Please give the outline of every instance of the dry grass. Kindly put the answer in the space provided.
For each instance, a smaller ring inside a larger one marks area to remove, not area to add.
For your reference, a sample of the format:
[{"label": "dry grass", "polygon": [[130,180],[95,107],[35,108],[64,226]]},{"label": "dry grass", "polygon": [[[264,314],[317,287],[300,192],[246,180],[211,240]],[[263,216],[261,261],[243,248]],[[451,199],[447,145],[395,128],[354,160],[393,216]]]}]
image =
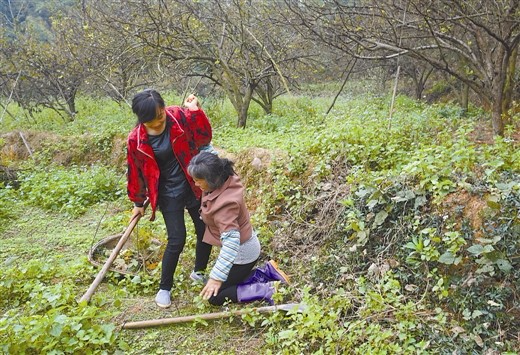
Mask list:
[{"label": "dry grass", "polygon": [[482,237],[482,231],[485,209],[487,208],[487,204],[483,197],[462,190],[452,193],[445,197],[445,198],[440,206],[440,213],[450,215],[457,215],[456,222],[456,229],[459,230],[464,219],[468,220],[476,238]]}]

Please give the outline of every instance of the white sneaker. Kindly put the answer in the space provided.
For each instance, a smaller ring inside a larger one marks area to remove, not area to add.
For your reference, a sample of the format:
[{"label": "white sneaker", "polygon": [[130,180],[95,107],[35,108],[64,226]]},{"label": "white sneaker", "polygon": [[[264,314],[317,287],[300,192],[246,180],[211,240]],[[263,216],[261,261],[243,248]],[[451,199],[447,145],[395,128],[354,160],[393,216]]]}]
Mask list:
[{"label": "white sneaker", "polygon": [[208,280],[208,279],[204,274],[203,272],[199,271],[192,271],[190,275],[190,279],[194,281],[199,284],[206,284]]},{"label": "white sneaker", "polygon": [[170,306],[171,305],[170,292],[170,291],[160,289],[155,298],[155,302],[157,305],[158,306],[162,308],[166,308]]}]

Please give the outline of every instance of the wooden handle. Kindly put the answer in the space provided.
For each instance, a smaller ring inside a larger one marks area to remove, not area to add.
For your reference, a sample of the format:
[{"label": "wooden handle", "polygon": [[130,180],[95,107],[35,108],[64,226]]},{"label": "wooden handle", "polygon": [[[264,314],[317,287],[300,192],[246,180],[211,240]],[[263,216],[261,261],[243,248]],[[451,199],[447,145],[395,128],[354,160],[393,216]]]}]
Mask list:
[{"label": "wooden handle", "polygon": [[[113,250],[102,268],[84,295],[80,298],[79,302],[85,301],[88,303],[96,289],[103,279],[105,275],[118,255],[120,251],[128,239],[135,226],[136,226],[141,217],[142,216],[138,214],[132,218],[129,225],[126,229],[124,233],[121,237],[118,243]],[[149,200],[146,200],[143,207],[145,208],[149,205]]]},{"label": "wooden handle", "polygon": [[129,329],[144,328],[172,324],[184,323],[199,320],[211,320],[240,315],[256,311],[259,313],[270,313],[282,310],[283,311],[296,310],[300,311],[303,309],[300,304],[283,304],[281,305],[269,306],[245,309],[223,312],[209,313],[198,315],[180,316],[180,317],[157,319],[124,323],[122,326],[123,329]]}]

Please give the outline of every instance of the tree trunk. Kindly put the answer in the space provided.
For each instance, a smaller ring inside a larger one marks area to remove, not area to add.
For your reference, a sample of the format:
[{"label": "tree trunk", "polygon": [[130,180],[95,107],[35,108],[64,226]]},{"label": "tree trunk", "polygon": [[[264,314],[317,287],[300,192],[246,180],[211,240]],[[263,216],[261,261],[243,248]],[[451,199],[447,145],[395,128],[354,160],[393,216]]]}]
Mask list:
[{"label": "tree trunk", "polygon": [[273,107],[273,103],[274,102],[270,101],[264,106],[263,105],[264,112],[266,115],[270,115],[272,113]]},{"label": "tree trunk", "polygon": [[273,104],[274,98],[274,89],[270,78],[269,77],[265,79],[265,83],[259,84],[255,87],[255,92],[259,98],[252,97],[252,100],[259,104],[263,109],[265,114],[268,115],[272,113]]},{"label": "tree trunk", "polygon": [[238,122],[237,126],[240,128],[245,128],[247,119],[248,111],[252,97],[253,92],[253,88],[250,84],[245,88],[246,92],[243,98],[238,98],[241,102],[241,107],[237,111],[239,116],[238,117]]},{"label": "tree trunk", "polygon": [[504,134],[504,123],[502,115],[502,102],[493,102],[492,107],[492,122],[493,130],[495,135],[503,136]]},{"label": "tree trunk", "polygon": [[274,93],[273,86],[271,82],[270,78],[268,78],[266,90],[266,98],[264,102],[263,108],[266,115],[267,114],[268,115],[272,113],[273,101]]},{"label": "tree trunk", "polygon": [[462,83],[463,86],[462,91],[461,105],[465,114],[467,113],[469,106],[469,85],[465,84],[467,83]]},{"label": "tree trunk", "polygon": [[416,85],[416,96],[418,100],[422,100],[423,93],[430,75],[431,75],[433,71],[433,67],[430,67],[430,68],[422,70],[419,77],[418,81]]},{"label": "tree trunk", "polygon": [[75,97],[77,93],[77,87],[75,87],[66,92],[66,98],[65,96],[67,107],[67,112],[69,116],[69,119],[71,122],[74,121],[76,113],[77,113],[75,105]]},{"label": "tree trunk", "polygon": [[381,77],[380,88],[381,92],[386,92],[386,83],[389,75],[388,74],[388,68],[384,67],[383,67],[381,69],[382,72]]},{"label": "tree trunk", "polygon": [[502,81],[502,85],[495,85],[494,96],[490,101],[491,107],[491,114],[493,131],[494,135],[503,136],[504,134],[504,126],[502,114],[503,114],[503,90],[504,86]]},{"label": "tree trunk", "polygon": [[233,88],[228,85],[222,85],[223,90],[224,89],[238,116],[237,127],[241,128],[245,128],[247,120],[248,111],[252,98],[253,90],[254,90],[253,86],[249,85],[245,88],[245,92],[244,94],[237,90],[233,90]]},{"label": "tree trunk", "polygon": [[506,76],[504,85],[502,103],[502,116],[503,125],[505,126],[509,124],[510,115],[509,114],[509,108],[510,110],[513,95],[516,70],[516,66],[518,51],[518,46],[513,50],[508,62]]},{"label": "tree trunk", "polygon": [[491,92],[492,98],[491,102],[492,116],[492,122],[493,130],[495,135],[504,136],[504,126],[503,115],[508,109],[509,105],[507,101],[510,96],[508,92],[512,90],[512,88],[508,83],[509,75],[508,71],[510,67],[510,54],[502,46],[495,54],[497,65],[490,70],[491,82]]},{"label": "tree trunk", "polygon": [[419,75],[418,70],[414,69],[410,71],[406,71],[406,72],[412,80],[414,85],[415,97],[418,101],[422,99],[422,93],[424,89],[424,86],[420,79],[418,73]]},{"label": "tree trunk", "polygon": [[241,128],[245,128],[246,124],[248,111],[256,85],[249,77],[244,84],[240,85],[240,80],[234,75],[232,70],[230,70],[225,60],[221,60],[222,68],[213,66],[213,73],[218,79],[217,81],[224,90],[238,115],[237,127]]},{"label": "tree trunk", "polygon": [[425,88],[424,83],[420,82],[416,82],[415,85],[415,95],[417,100],[421,100],[422,98],[422,94]]}]

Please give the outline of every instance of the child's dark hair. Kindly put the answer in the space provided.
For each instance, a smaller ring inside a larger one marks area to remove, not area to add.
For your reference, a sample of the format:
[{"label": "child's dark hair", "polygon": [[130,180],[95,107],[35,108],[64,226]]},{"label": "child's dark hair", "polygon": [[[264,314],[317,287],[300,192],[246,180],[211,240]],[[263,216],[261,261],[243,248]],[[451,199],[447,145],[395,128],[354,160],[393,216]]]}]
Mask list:
[{"label": "child's dark hair", "polygon": [[191,159],[188,168],[188,172],[193,178],[206,180],[208,186],[211,190],[215,190],[221,187],[225,183],[229,176],[236,174],[233,168],[234,163],[227,159],[219,157],[215,154],[207,152],[201,152]]},{"label": "child's dark hair", "polygon": [[132,102],[132,111],[136,114],[138,119],[138,123],[144,123],[148,122],[152,120],[156,117],[158,108],[164,108],[165,104],[163,99],[157,91],[153,89],[146,89],[134,95]]}]

